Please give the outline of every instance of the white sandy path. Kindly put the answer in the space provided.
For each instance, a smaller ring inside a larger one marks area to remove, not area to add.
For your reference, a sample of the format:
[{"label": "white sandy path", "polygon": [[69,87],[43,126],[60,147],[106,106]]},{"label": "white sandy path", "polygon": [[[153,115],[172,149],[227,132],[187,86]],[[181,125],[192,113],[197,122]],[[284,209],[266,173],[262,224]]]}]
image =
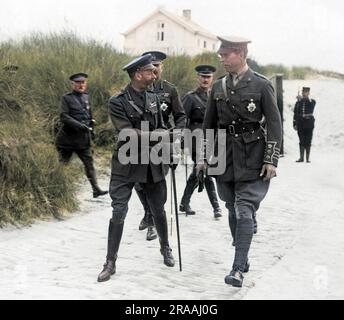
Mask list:
[{"label": "white sandy path", "polygon": [[[291,111],[286,110],[286,132],[287,154],[280,162],[278,178],[273,181],[268,195],[262,204],[258,214],[259,230],[254,239],[250,256],[252,268],[245,278],[244,287],[240,290],[225,285],[223,279],[230,268],[234,252],[230,244],[230,237],[226,216],[219,221],[213,221],[210,206],[205,193],[193,195],[192,204],[197,213],[194,217],[180,216],[183,265],[183,272],[179,273],[175,227],[170,241],[177,263],[176,268],[168,268],[163,265],[157,240],[148,243],[145,239],[145,232],[138,231],[138,225],[142,215],[142,209],[137,196],[133,193],[118,259],[116,275],[108,282],[100,284],[95,281],[105,259],[108,221],[111,215],[110,199],[90,200],[90,189],[87,183],[82,186],[80,194],[81,208],[79,214],[65,221],[38,222],[29,228],[19,229],[8,228],[0,231],[0,299],[237,299],[294,298],[299,299],[344,298],[344,280],[342,274],[344,263],[343,251],[344,243],[342,203],[343,193],[343,150],[334,149],[336,143],[342,144],[340,135],[328,149],[321,138],[315,135],[315,145],[312,151],[312,164],[296,164],[297,150],[296,133],[290,130]],[[184,166],[177,171],[179,200],[185,185]],[[327,116],[324,112],[323,120],[317,120],[318,128],[332,121],[336,124],[340,120]],[[105,176],[100,183],[104,186],[109,182]],[[170,218],[170,200],[166,207]],[[286,84],[291,88],[296,84],[292,83]]]}]

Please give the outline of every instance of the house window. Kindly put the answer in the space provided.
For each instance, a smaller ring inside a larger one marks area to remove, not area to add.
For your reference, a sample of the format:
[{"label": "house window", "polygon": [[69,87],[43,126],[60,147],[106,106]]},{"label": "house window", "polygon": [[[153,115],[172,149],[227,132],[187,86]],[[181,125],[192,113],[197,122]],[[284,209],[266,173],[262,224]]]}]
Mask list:
[{"label": "house window", "polygon": [[157,34],[157,41],[164,41],[165,37],[165,32],[163,31],[165,27],[165,23],[160,21],[159,21],[157,25],[158,29]]},{"label": "house window", "polygon": [[205,40],[204,43],[203,47],[206,48],[207,48],[207,42]]},{"label": "house window", "polygon": [[215,51],[216,47],[216,45],[214,43],[213,45],[212,48],[213,46],[213,51]]},{"label": "house window", "polygon": [[199,38],[198,40],[198,47],[202,46],[201,45],[201,42]]}]

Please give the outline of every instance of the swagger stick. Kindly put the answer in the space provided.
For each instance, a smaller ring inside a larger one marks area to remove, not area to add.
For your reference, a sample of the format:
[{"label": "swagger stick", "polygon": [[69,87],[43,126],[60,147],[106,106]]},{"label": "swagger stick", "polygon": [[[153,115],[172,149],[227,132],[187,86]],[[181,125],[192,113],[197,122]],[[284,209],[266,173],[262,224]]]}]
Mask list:
[{"label": "swagger stick", "polygon": [[182,272],[182,266],[181,249],[180,238],[179,223],[178,212],[177,193],[176,186],[175,169],[173,168],[171,168],[171,172],[173,185],[174,201],[175,208],[176,222],[177,236],[178,246],[179,262],[180,272]]}]

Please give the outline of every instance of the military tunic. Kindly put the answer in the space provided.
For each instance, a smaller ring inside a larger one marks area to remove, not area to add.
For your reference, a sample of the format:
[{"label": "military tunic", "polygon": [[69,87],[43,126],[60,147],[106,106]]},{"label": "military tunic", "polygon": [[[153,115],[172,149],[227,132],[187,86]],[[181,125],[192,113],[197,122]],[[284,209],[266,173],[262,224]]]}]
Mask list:
[{"label": "military tunic", "polygon": [[[226,170],[224,174],[216,177],[219,181],[248,181],[258,179],[264,163],[271,164],[277,167],[280,151],[282,134],[281,119],[278,109],[276,100],[271,82],[264,77],[249,69],[240,81],[235,87],[229,75],[216,81],[213,86],[210,96],[203,125],[203,129],[227,129],[226,142],[220,142],[219,148],[215,147],[215,153],[218,155],[225,150],[224,143],[226,147]],[[267,129],[266,132],[260,125],[264,115]],[[241,132],[238,128],[248,129]]]},{"label": "military tunic", "polygon": [[56,137],[56,145],[61,148],[78,149],[86,149],[90,147],[91,136],[90,131],[87,127],[92,127],[92,112],[90,107],[88,94],[86,93],[71,92],[62,97],[60,119],[63,124]]},{"label": "military tunic", "polygon": [[159,96],[161,112],[162,114],[163,120],[168,129],[175,127],[175,129],[184,129],[186,122],[186,117],[185,112],[183,107],[176,87],[172,84],[165,80],[160,80],[153,83],[152,87],[152,91]]},{"label": "military tunic", "polygon": [[202,127],[208,99],[208,93],[199,88],[186,94],[183,100],[183,105],[187,118],[187,126],[191,131],[195,129],[201,129]]},{"label": "military tunic", "polygon": [[[159,99],[157,95],[150,91],[145,91],[141,93],[137,92],[129,85],[122,93],[117,96],[110,99],[109,106],[109,111],[111,120],[118,134],[122,129],[137,129],[138,134],[140,137],[141,123],[143,121],[149,121],[149,131],[153,131],[156,129],[166,129],[162,117]],[[118,153],[119,149],[123,144],[122,142],[118,142],[112,158],[112,174],[125,177],[128,182],[137,182],[141,183],[154,182],[158,182],[165,179],[165,176],[168,170],[167,166],[163,164],[156,165],[151,163],[147,164],[141,164],[140,162],[137,164],[121,164],[118,158]],[[141,153],[138,155],[140,160]],[[148,180],[152,177],[151,181]]]},{"label": "military tunic", "polygon": [[306,147],[311,146],[312,139],[315,119],[313,114],[315,109],[316,101],[313,99],[303,98],[296,102],[294,110],[294,117],[293,122],[294,126],[297,130],[301,146]]}]

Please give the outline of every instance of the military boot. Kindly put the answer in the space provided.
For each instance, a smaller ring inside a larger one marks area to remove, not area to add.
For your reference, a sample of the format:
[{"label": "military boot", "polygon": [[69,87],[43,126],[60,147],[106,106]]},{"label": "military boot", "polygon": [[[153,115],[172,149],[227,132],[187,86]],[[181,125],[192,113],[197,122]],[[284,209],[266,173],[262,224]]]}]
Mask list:
[{"label": "military boot", "polygon": [[116,273],[116,266],[117,254],[123,232],[123,228],[124,224],[123,223],[117,224],[112,222],[114,221],[111,219],[109,224],[108,233],[108,243],[106,263],[105,263],[101,272],[98,277],[98,282],[104,282],[109,280],[111,276]]},{"label": "military boot", "polygon": [[141,231],[147,229],[149,225],[149,223],[152,218],[152,217],[149,205],[147,200],[146,195],[144,191],[141,187],[140,185],[136,184],[135,187],[136,192],[143,206],[145,213],[145,214],[139,225],[139,230]]},{"label": "military boot", "polygon": [[236,234],[237,220],[235,212],[229,211],[229,217],[228,215],[229,225],[233,241],[232,242],[232,246],[234,246],[236,245],[235,240],[236,238]]},{"label": "military boot", "polygon": [[300,150],[300,157],[297,161],[296,159],[296,162],[304,162],[304,157],[305,147],[300,144],[299,146]]},{"label": "military boot", "polygon": [[198,180],[195,171],[195,169],[190,176],[187,182],[180,204],[179,210],[186,213],[186,215],[195,215],[196,213],[195,211],[190,208],[190,203],[191,197],[198,184]]},{"label": "military boot", "polygon": [[157,239],[158,236],[156,230],[155,226],[148,226],[148,228],[146,238],[147,241],[151,241]]},{"label": "military boot", "polygon": [[168,245],[164,245],[166,246],[161,247],[160,251],[163,256],[164,262],[165,265],[169,267],[174,267],[175,263],[174,258],[172,254],[172,250]]},{"label": "military boot", "polygon": [[307,146],[306,149],[306,162],[308,163],[312,162],[310,160],[310,152],[311,146]]},{"label": "military boot", "polygon": [[94,169],[91,169],[87,168],[86,171],[86,173],[92,187],[93,193],[93,198],[98,198],[96,197],[102,196],[108,194],[108,191],[101,190],[98,184],[96,176],[96,173]]},{"label": "military boot", "polygon": [[146,211],[145,214],[139,225],[139,229],[140,231],[144,230],[148,228],[148,216]]},{"label": "military boot", "polygon": [[205,186],[208,196],[209,199],[213,208],[214,216],[215,219],[218,218],[222,217],[222,212],[220,208],[219,204],[215,187],[214,183],[211,177],[207,176],[205,179]]},{"label": "military boot", "polygon": [[184,213],[184,211],[186,215],[195,215],[196,213],[195,211],[191,209],[190,205],[186,205],[183,203],[181,203],[179,207],[179,211]]},{"label": "military boot", "polygon": [[234,287],[242,287],[244,277],[243,276],[242,272],[239,270],[237,270],[233,269],[225,278],[225,283]]}]

